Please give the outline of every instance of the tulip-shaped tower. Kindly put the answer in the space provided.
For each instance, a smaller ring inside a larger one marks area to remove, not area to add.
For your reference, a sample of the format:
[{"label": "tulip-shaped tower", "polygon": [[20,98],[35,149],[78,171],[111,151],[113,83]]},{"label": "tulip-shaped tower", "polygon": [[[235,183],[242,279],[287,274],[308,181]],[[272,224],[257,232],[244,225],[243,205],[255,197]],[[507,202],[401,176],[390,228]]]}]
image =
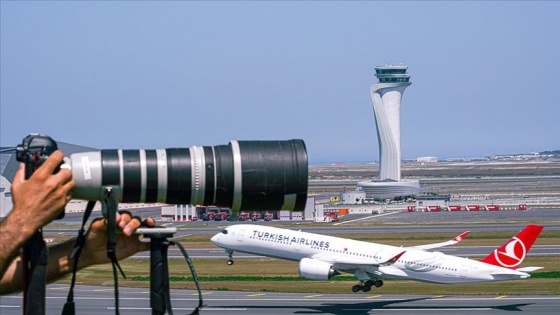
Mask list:
[{"label": "tulip-shaped tower", "polygon": [[379,144],[379,158],[380,180],[360,182],[357,186],[362,188],[369,197],[380,199],[393,198],[403,196],[413,195],[419,192],[420,190],[418,181],[401,181],[401,158],[400,135],[400,109],[402,96],[406,88],[411,85],[410,77],[407,73],[407,65],[387,65],[375,67],[376,73],[379,83],[375,84],[371,86],[371,94]]}]

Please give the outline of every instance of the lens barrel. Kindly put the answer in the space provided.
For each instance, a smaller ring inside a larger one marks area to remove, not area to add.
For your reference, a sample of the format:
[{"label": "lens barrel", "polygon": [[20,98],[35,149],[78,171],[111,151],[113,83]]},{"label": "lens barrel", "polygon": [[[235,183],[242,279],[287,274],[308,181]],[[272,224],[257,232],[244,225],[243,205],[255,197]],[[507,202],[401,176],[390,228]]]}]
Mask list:
[{"label": "lens barrel", "polygon": [[302,140],[287,140],[285,141],[232,141],[227,145],[151,150],[103,150],[95,152],[76,153],[70,156],[70,165],[76,185],[73,192],[73,198],[88,200],[102,200],[106,188],[111,188],[117,201],[125,203],[148,203],[155,202],[171,204],[212,205],[230,208],[234,211],[245,210],[303,210],[306,204],[308,183],[308,168],[306,147]]}]

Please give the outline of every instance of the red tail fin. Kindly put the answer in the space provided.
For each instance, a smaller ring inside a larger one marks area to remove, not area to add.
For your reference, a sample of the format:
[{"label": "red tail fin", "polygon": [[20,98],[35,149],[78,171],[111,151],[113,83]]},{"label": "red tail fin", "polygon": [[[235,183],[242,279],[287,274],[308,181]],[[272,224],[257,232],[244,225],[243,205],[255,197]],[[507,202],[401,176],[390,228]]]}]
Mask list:
[{"label": "red tail fin", "polygon": [[485,258],[482,262],[510,269],[515,269],[520,265],[533,244],[540,234],[544,227],[539,225],[528,225],[516,235],[498,249],[496,249]]}]

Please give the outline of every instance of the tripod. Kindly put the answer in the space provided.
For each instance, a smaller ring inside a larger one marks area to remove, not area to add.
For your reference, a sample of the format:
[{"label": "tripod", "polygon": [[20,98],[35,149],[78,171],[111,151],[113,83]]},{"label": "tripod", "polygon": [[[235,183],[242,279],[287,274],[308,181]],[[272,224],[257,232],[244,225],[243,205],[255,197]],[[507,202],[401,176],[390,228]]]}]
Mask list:
[{"label": "tripod", "polygon": [[152,314],[155,315],[165,314],[167,310],[171,315],[172,313],[170,300],[167,255],[170,242],[168,238],[173,236],[176,231],[176,228],[171,228],[161,229],[157,228],[153,229],[147,228],[139,229],[138,233],[144,234],[144,237],[150,238],[150,306],[152,309]]}]

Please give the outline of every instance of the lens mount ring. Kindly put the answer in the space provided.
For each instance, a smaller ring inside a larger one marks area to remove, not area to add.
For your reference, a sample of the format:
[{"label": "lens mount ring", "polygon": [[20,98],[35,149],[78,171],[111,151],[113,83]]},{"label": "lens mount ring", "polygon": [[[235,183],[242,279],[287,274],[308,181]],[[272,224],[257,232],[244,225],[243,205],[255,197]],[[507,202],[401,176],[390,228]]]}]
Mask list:
[{"label": "lens mount ring", "polygon": [[191,204],[193,205],[204,204],[205,187],[206,181],[204,148],[200,146],[193,146],[190,148],[191,160],[191,170],[192,174],[191,191]]},{"label": "lens mount ring", "polygon": [[237,140],[230,141],[233,158],[234,183],[233,192],[232,210],[235,212],[240,210],[242,201],[242,174],[241,157],[240,146]]}]

